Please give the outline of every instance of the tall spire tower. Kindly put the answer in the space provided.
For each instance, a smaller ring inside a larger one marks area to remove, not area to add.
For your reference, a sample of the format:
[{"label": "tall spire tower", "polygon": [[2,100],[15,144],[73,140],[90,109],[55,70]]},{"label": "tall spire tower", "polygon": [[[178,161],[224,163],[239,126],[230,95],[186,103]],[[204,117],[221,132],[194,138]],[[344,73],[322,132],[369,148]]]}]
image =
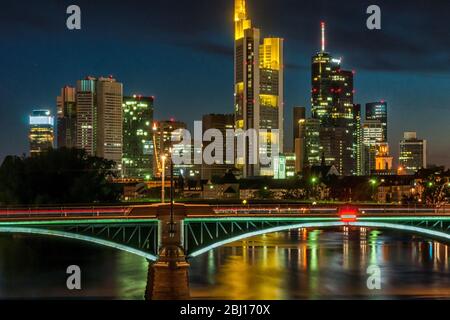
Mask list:
[{"label": "tall spire tower", "polygon": [[358,126],[354,112],[356,109],[353,103],[353,75],[352,71],[342,69],[341,63],[341,59],[334,58],[331,54],[326,51],[326,43],[325,22],[320,22],[321,38],[321,45],[320,52],[316,53],[312,58],[311,75],[311,100],[312,118],[320,121],[319,135],[320,137],[320,143],[319,150],[308,150],[308,165],[319,165],[321,162],[320,158],[324,157],[327,165],[334,165],[341,175],[351,175],[356,173],[356,135],[355,130]]},{"label": "tall spire tower", "polygon": [[259,29],[252,27],[251,21],[248,17],[245,0],[235,0],[234,20],[235,24],[235,50],[234,91],[235,99],[234,103],[235,123],[235,128],[245,131],[253,129],[257,131],[258,141],[269,142],[265,145],[255,148],[245,139],[244,153],[236,158],[236,164],[243,172],[243,177],[266,176],[274,176],[274,165],[260,165],[260,154],[266,154],[272,157],[278,157],[278,151],[283,152],[283,39],[277,38],[269,38],[261,39]]},{"label": "tall spire tower", "polygon": [[235,26],[235,41],[244,37],[244,30],[252,28],[251,27],[251,21],[247,17],[246,4],[246,0],[235,0],[235,12],[234,16]]}]

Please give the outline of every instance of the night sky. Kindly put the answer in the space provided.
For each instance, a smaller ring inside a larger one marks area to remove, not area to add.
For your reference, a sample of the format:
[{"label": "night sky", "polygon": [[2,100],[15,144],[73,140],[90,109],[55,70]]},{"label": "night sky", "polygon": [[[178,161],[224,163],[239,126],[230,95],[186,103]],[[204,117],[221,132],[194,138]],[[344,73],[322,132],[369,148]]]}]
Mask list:
[{"label": "night sky", "polygon": [[[77,1],[47,0],[31,1],[3,1],[0,8],[0,145],[0,162],[7,154],[22,154],[28,151],[27,130],[27,116],[33,108],[50,108],[55,112],[56,97],[63,85],[75,85],[77,79],[87,76],[112,75],[124,84],[124,94],[137,93],[156,96],[155,119],[174,117],[190,124],[206,113],[232,113],[233,106],[233,0],[131,0],[123,1],[101,0]],[[312,1],[286,0],[248,0],[248,10],[254,25],[261,28],[263,36],[277,36],[285,38],[285,117],[286,143],[290,147],[292,134],[291,115],[293,106],[300,105],[310,107],[310,58],[320,47],[320,20],[327,22],[327,51],[343,59],[343,67],[355,71],[356,104],[386,99],[389,105],[389,140],[394,156],[397,156],[398,144],[403,131],[417,131],[419,137],[429,140],[429,163],[450,165],[450,23],[450,0],[370,0],[316,0]],[[70,32],[66,27],[66,7],[71,4],[80,5],[82,13],[82,30]],[[382,12],[382,30],[372,32],[366,28],[366,8],[372,4],[380,5]]]}]

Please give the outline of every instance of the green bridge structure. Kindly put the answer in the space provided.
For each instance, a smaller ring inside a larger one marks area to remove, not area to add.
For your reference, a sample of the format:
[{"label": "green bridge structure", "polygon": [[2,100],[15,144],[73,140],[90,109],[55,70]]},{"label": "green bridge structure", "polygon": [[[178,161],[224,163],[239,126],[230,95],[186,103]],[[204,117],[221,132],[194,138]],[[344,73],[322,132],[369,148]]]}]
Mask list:
[{"label": "green bridge structure", "polygon": [[156,205],[133,206],[126,208],[87,208],[24,210],[0,210],[0,233],[26,234],[67,238],[109,247],[135,254],[153,262],[151,276],[152,284],[147,295],[154,299],[182,299],[189,298],[189,290],[188,277],[189,259],[229,243],[264,234],[304,228],[334,228],[344,226],[397,230],[417,234],[445,242],[450,242],[450,213],[431,210],[426,211],[394,210],[387,212],[368,212],[349,217],[338,215],[336,210],[329,209],[310,211],[284,211],[269,209],[253,212],[248,208],[242,208],[238,211],[222,210],[207,205],[160,204]]}]

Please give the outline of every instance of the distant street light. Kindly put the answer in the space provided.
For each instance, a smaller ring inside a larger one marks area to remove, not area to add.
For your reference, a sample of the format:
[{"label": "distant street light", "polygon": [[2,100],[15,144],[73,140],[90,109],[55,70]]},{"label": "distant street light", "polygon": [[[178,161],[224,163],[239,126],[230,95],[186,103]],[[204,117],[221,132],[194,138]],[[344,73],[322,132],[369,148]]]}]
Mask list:
[{"label": "distant street light", "polygon": [[377,184],[377,180],[375,179],[370,179],[370,183],[372,187],[372,200],[375,201],[375,188]]},{"label": "distant street light", "polygon": [[311,179],[313,195],[315,197],[316,195],[315,184],[317,181],[317,177],[312,177]]},{"label": "distant street light", "polygon": [[165,166],[166,156],[164,155],[161,156],[162,164],[162,181],[161,198],[161,202],[164,203],[165,203]]}]

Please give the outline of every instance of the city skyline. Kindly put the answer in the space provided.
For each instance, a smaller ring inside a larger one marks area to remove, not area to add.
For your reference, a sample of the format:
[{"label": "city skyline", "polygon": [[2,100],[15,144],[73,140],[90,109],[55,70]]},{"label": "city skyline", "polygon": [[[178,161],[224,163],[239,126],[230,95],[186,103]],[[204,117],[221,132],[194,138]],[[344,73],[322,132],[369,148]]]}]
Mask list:
[{"label": "city skyline", "polygon": [[[148,72],[131,59],[119,64],[110,59],[120,54],[113,51],[111,55],[106,57],[106,61],[94,66],[93,62],[98,61],[102,55],[101,50],[92,52],[91,57],[61,56],[55,66],[66,60],[79,67],[75,72],[72,67],[66,67],[55,72],[52,64],[45,55],[47,51],[38,44],[30,51],[36,53],[30,60],[22,64],[19,69],[30,63],[35,66],[24,75],[32,76],[36,71],[39,82],[33,86],[28,84],[34,82],[25,77],[20,94],[10,92],[10,85],[16,83],[21,73],[13,74],[9,73],[12,81],[6,83],[0,94],[0,105],[8,106],[17,111],[10,114],[5,112],[6,107],[0,108],[2,117],[1,123],[4,130],[10,130],[16,136],[24,136],[16,141],[9,141],[3,137],[0,159],[9,154],[20,154],[27,151],[27,136],[26,117],[32,109],[51,109],[54,115],[56,107],[55,98],[59,93],[62,84],[70,84],[72,78],[82,78],[88,74],[112,74],[124,84],[124,95],[136,92],[146,95],[155,95],[155,119],[163,119],[173,117],[190,125],[195,120],[200,120],[203,114],[214,112],[219,113],[229,113],[232,109],[232,65],[233,27],[228,16],[224,16],[223,12],[233,12],[233,1],[218,1],[218,8],[223,7],[218,24],[209,15],[207,20],[214,31],[220,28],[217,39],[219,44],[215,47],[205,47],[199,43],[197,47],[177,44],[176,37],[157,41],[157,45],[170,50],[173,46],[175,55],[185,52],[194,59],[193,65],[186,66],[180,61],[176,70],[169,70],[172,77],[180,77],[172,83],[162,72],[152,72],[152,68],[158,70],[158,62],[165,64],[171,59],[145,62],[145,45],[138,56],[143,64],[152,65]],[[450,165],[450,156],[445,153],[450,148],[442,132],[449,128],[445,121],[450,98],[445,96],[450,80],[445,73],[447,65],[442,65],[440,70],[426,64],[429,59],[418,59],[408,72],[400,55],[391,61],[399,65],[393,66],[386,62],[377,64],[379,70],[390,68],[390,72],[371,70],[377,67],[366,65],[359,59],[355,59],[353,46],[362,46],[357,37],[350,44],[344,43],[338,31],[343,31],[342,22],[337,13],[326,18],[328,9],[322,9],[322,14],[317,13],[308,23],[309,28],[305,32],[299,31],[297,36],[303,41],[305,36],[311,38],[302,49],[297,38],[292,36],[292,31],[283,30],[287,23],[280,19],[269,19],[259,10],[267,11],[275,4],[264,0],[256,7],[253,1],[248,1],[249,10],[256,25],[263,27],[263,31],[274,30],[275,36],[284,38],[286,43],[285,118],[285,133],[291,132],[291,116],[293,107],[299,105],[306,106],[309,114],[311,109],[309,98],[309,85],[310,71],[308,65],[310,57],[320,49],[320,36],[317,26],[322,19],[327,20],[328,46],[335,56],[342,56],[347,68],[356,70],[355,81],[356,97],[354,102],[363,105],[369,102],[385,100],[389,103],[389,138],[392,150],[397,150],[404,131],[417,131],[419,135],[430,142],[430,163]],[[54,41],[44,38],[51,46],[72,38],[74,42],[85,41],[91,24],[94,34],[98,36],[99,26],[87,17],[80,34],[70,33],[61,26],[61,34]],[[185,79],[190,69],[200,68],[197,79],[207,76],[212,78],[210,82],[204,84],[207,88],[200,97],[189,90],[194,84],[184,82],[184,86],[179,86],[179,81]],[[124,8],[118,3],[113,2],[107,13],[101,13],[93,7],[81,1],[80,5],[83,12],[83,5],[90,8],[85,11],[97,14],[115,16],[117,10]],[[190,10],[198,9],[217,14],[217,8],[212,8],[202,1],[194,1]],[[428,107],[440,113],[434,116],[428,112],[414,114],[410,109],[418,109]],[[359,35],[361,31],[372,37],[361,18],[360,28],[354,30],[354,35]],[[380,58],[379,54],[374,53],[366,55],[367,65]],[[383,30],[374,31],[378,38],[384,36],[392,41],[392,35]],[[122,37],[133,28],[128,26],[116,37],[122,42],[129,42]],[[191,103],[197,111],[186,117],[183,108],[190,107]],[[362,4],[359,14],[354,5],[355,16],[366,17]],[[10,43],[6,35],[6,46],[10,45],[14,49],[20,48],[20,43]],[[177,97],[173,97],[170,91],[175,87],[180,93]],[[14,57],[11,65],[3,66],[8,70],[17,65]],[[388,21],[389,11],[384,20],[387,30],[391,27]],[[201,33],[200,41],[208,41],[209,36]],[[165,6],[157,3],[155,9],[165,11]],[[39,25],[39,18],[31,23],[47,28],[49,24]],[[449,40],[442,39],[439,45],[445,47]],[[307,58],[293,59],[300,52]],[[107,31],[107,37],[101,41],[114,40]],[[80,65],[92,64],[90,68],[81,69]],[[29,31],[42,37],[41,31]],[[403,82],[402,78],[410,79],[408,85]],[[288,146],[292,144],[289,138],[284,143]],[[34,13],[38,16],[42,17],[38,8]],[[178,32],[174,30],[168,30],[169,35]],[[283,1],[277,8],[282,12]],[[423,91],[415,92],[417,87],[422,87]],[[14,12],[14,4],[5,9],[10,9]],[[17,32],[24,32],[22,25]],[[65,15],[61,14],[61,21],[65,20]],[[231,55],[225,49],[231,47]],[[22,117],[21,126],[16,126]],[[121,21],[114,21],[119,27]],[[395,159],[399,152],[394,151]],[[299,12],[299,18],[305,16]],[[400,53],[404,49],[396,48]],[[49,79],[49,70],[53,76]],[[276,11],[274,17],[281,13]],[[203,70],[210,67],[214,70]],[[27,16],[35,16],[29,12]],[[431,124],[424,123],[427,119]],[[383,47],[383,41],[378,46]],[[306,23],[299,21],[299,25]],[[227,23],[224,29],[223,22]]]}]

